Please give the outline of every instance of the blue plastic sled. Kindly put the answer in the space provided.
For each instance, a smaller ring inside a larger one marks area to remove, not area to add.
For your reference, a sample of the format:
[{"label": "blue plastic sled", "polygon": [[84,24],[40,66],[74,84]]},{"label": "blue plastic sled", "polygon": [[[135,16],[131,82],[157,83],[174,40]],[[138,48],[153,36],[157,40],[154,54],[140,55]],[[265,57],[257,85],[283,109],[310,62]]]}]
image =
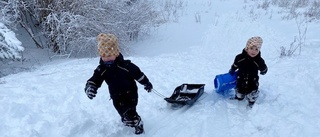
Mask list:
[{"label": "blue plastic sled", "polygon": [[190,105],[194,104],[199,97],[204,93],[204,88],[205,84],[183,84],[180,86],[176,87],[176,88],[170,98],[163,98],[169,103],[170,103],[182,105]]},{"label": "blue plastic sled", "polygon": [[220,94],[224,96],[227,96],[230,92],[230,90],[236,87],[236,83],[237,73],[236,71],[234,75],[232,75],[228,73],[216,75],[215,79],[214,80],[214,85],[216,89],[216,91],[219,95]]}]

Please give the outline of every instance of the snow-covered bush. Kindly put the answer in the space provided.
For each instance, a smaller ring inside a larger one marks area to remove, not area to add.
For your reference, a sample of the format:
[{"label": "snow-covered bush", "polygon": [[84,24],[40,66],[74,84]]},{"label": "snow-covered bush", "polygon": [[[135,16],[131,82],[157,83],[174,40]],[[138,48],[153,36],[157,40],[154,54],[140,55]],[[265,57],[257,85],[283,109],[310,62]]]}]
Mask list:
[{"label": "snow-covered bush", "polygon": [[15,33],[9,29],[2,23],[0,21],[0,60],[11,59],[21,59],[21,53],[24,49],[21,45],[22,43],[15,37]]},{"label": "snow-covered bush", "polygon": [[87,0],[66,0],[62,1],[54,1],[45,8],[43,8],[51,12],[42,23],[45,34],[48,39],[48,45],[57,53],[68,56],[73,55],[80,56],[86,54],[83,56],[91,56],[96,55],[96,41],[95,37],[100,33],[115,33],[119,38],[122,51],[126,49],[123,45],[128,41],[136,39],[140,34],[147,33],[147,28],[157,23],[157,13],[153,10],[152,5],[148,0],[107,0],[109,1],[102,0],[98,0],[94,2]]},{"label": "snow-covered bush", "polygon": [[305,45],[306,36],[308,28],[308,23],[313,21],[318,22],[320,21],[320,1],[318,0],[251,0],[254,1],[258,8],[268,11],[270,9],[271,5],[274,6],[280,7],[279,11],[276,12],[282,14],[282,19],[287,20],[295,20],[297,26],[298,34],[298,35],[294,37],[293,41],[290,45],[284,46],[283,45],[280,49],[281,51],[280,56],[291,56],[298,51],[300,55],[302,47]]},{"label": "snow-covered bush", "polygon": [[37,9],[39,9],[39,7],[37,7],[39,1],[37,0],[7,0],[5,1],[0,1],[0,6],[1,10],[0,15],[0,22],[4,23],[6,26],[13,30],[15,30],[17,26],[18,25],[25,29],[35,43],[35,45],[39,48],[44,48],[44,46],[42,42],[41,44],[40,36],[42,35],[41,30],[40,30],[35,27],[39,27],[39,22],[38,13],[36,13]]},{"label": "snow-covered bush", "polygon": [[1,8],[0,17],[0,22],[5,25],[9,27],[13,27],[17,24],[16,23],[20,16],[19,15],[20,11],[19,10],[19,5],[17,0],[1,0],[0,3],[0,10]]},{"label": "snow-covered bush", "polygon": [[319,0],[317,1],[313,1],[312,3],[308,8],[308,10],[303,14],[306,16],[310,18],[310,20],[318,20],[319,22],[320,18],[320,2]]},{"label": "snow-covered bush", "polygon": [[28,33],[35,43],[38,48],[49,48],[59,56],[96,56],[96,36],[100,33],[114,33],[119,37],[121,52],[127,52],[129,43],[149,33],[150,29],[173,18],[178,19],[177,8],[182,8],[184,2],[180,0],[171,1],[167,0],[163,2],[155,0],[98,0],[94,1],[88,0],[62,0],[55,1],[51,0],[0,0],[1,13],[0,20],[2,22],[11,29],[18,25],[22,26]]},{"label": "snow-covered bush", "polygon": [[300,17],[305,17],[309,19],[306,21],[319,21],[320,19],[320,1],[318,0],[251,0],[256,2],[258,8],[260,8],[266,10],[272,5],[276,6],[281,7],[282,11],[278,11],[283,15],[283,19],[294,19]]},{"label": "snow-covered bush", "polygon": [[298,52],[299,56],[301,54],[301,50],[304,45],[305,47],[306,36],[308,28],[308,21],[305,20],[306,18],[299,19],[297,18],[295,19],[298,31],[298,35],[295,36],[293,42],[288,47],[282,46],[280,48],[281,52],[280,53],[280,57],[287,56],[291,56],[298,51],[299,53]]},{"label": "snow-covered bush", "polygon": [[172,21],[177,22],[179,18],[179,17],[183,14],[179,12],[184,8],[185,4],[186,6],[187,1],[181,0],[160,0],[162,1],[156,0],[152,0],[155,2],[153,3],[158,3],[157,7],[159,12],[159,14],[163,21],[167,21],[165,22]]}]

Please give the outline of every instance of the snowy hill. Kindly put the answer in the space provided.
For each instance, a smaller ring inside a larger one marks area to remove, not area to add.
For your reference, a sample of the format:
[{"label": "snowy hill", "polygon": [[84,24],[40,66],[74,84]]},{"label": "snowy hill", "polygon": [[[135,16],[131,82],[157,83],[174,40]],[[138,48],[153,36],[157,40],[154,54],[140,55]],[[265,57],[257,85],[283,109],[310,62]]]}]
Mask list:
[{"label": "snowy hill", "polygon": [[[125,56],[140,67],[154,85],[154,89],[168,98],[176,87],[184,83],[205,84],[205,92],[193,106],[187,106],[177,109],[172,109],[168,103],[155,93],[147,93],[139,83],[139,103],[137,109],[145,124],[145,134],[140,136],[153,137],[237,137],[241,136],[260,137],[312,137],[320,134],[320,100],[319,84],[320,76],[318,72],[320,54],[320,40],[314,30],[319,30],[319,24],[309,24],[309,31],[306,43],[300,55],[280,58],[280,47],[290,45],[297,32],[294,21],[282,21],[275,18],[271,20],[262,16],[252,21],[247,10],[243,8],[243,2],[235,0],[221,1],[196,0],[187,2],[182,16],[178,22],[170,23],[163,26],[148,39],[135,44],[131,56]],[[84,88],[86,81],[92,74],[98,63],[99,58],[79,59],[54,61],[42,66],[31,72],[23,72],[7,76],[0,79],[0,90],[1,117],[0,132],[3,137],[120,137],[134,136],[133,129],[123,126],[109,96],[108,90],[105,84],[98,90],[97,97],[92,100],[88,99],[84,92]],[[245,101],[240,102],[228,99],[215,93],[213,82],[215,76],[228,71],[236,55],[243,49],[248,38],[257,35],[261,36],[264,41],[261,51],[269,70],[267,74],[260,77],[260,96],[252,109],[247,110]],[[195,15],[201,15],[201,22],[196,22]]]}]

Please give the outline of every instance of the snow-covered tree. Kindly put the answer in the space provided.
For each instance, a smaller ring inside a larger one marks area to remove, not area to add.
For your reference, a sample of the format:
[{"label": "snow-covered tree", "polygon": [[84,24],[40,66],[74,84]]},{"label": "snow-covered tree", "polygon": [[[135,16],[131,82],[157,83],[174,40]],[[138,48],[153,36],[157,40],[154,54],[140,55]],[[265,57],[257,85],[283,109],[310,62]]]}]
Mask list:
[{"label": "snow-covered tree", "polygon": [[13,30],[15,30],[18,25],[25,29],[35,43],[35,44],[38,48],[42,48],[44,47],[42,43],[41,42],[40,37],[42,33],[40,29],[35,29],[40,26],[39,25],[40,18],[39,17],[40,13],[39,12],[38,0],[0,0],[0,10],[1,8],[0,16],[0,20],[4,25]]},{"label": "snow-covered tree", "polygon": [[[117,35],[120,41],[120,47],[122,51],[126,52],[127,47],[127,43],[137,39],[139,37],[149,33],[150,28],[164,22],[160,12],[156,6],[158,3],[153,0],[97,0],[93,2],[89,0],[9,0],[0,0],[0,22],[2,22],[11,29],[15,26],[20,25],[28,32],[38,48],[49,48],[56,53],[60,55],[75,56],[96,56],[96,41],[95,37],[100,33],[113,33]],[[44,40],[47,45],[43,44]]]},{"label": "snow-covered tree", "polygon": [[[85,54],[85,56],[92,56],[96,55],[96,41],[95,37],[100,33],[113,33],[117,35],[121,43],[124,43],[137,38],[139,34],[146,33],[148,27],[152,25],[156,24],[157,15],[152,7],[152,3],[148,0],[98,0],[94,2],[87,0],[66,0],[62,1],[54,1],[46,7],[42,8],[51,12],[42,23],[46,37],[47,37],[49,46],[57,53],[67,55],[73,54],[79,56]],[[120,47],[125,50],[124,44]]]},{"label": "snow-covered tree", "polygon": [[4,24],[0,22],[0,60],[9,59],[21,59],[21,52],[25,49],[21,46],[22,44],[16,37],[14,32],[7,28]]},{"label": "snow-covered tree", "polygon": [[5,25],[7,26],[14,27],[17,23],[17,21],[20,15],[19,14],[19,10],[18,1],[16,0],[0,0],[0,6],[1,10],[0,15],[0,22]]}]

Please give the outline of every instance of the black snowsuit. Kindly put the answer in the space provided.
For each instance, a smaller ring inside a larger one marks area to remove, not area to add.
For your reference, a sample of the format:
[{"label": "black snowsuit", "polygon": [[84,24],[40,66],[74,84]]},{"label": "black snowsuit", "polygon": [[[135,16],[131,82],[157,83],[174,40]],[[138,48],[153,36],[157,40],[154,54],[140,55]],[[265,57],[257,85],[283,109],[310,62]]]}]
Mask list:
[{"label": "black snowsuit", "polygon": [[236,71],[238,68],[237,77],[237,83],[236,87],[237,91],[238,92],[245,95],[249,94],[253,91],[255,91],[257,90],[259,85],[259,81],[258,70],[259,70],[266,73],[268,68],[267,67],[264,60],[261,57],[261,52],[259,52],[257,56],[253,57],[250,57],[244,49],[243,49],[242,53],[237,55],[235,58],[233,65],[231,67],[232,71]]},{"label": "black snowsuit", "polygon": [[120,54],[115,60],[113,64],[109,65],[104,64],[104,63],[100,57],[100,64],[95,70],[93,76],[86,82],[93,85],[95,85],[97,88],[101,87],[103,80],[107,83],[109,90],[110,96],[113,101],[113,105],[118,112],[121,117],[122,121],[127,120],[132,121],[138,119],[140,120],[140,116],[136,113],[136,108],[138,101],[138,89],[135,80],[139,82],[139,83],[143,85],[148,84],[149,80],[139,68],[139,67],[134,64],[129,60],[124,60],[122,55]]}]

